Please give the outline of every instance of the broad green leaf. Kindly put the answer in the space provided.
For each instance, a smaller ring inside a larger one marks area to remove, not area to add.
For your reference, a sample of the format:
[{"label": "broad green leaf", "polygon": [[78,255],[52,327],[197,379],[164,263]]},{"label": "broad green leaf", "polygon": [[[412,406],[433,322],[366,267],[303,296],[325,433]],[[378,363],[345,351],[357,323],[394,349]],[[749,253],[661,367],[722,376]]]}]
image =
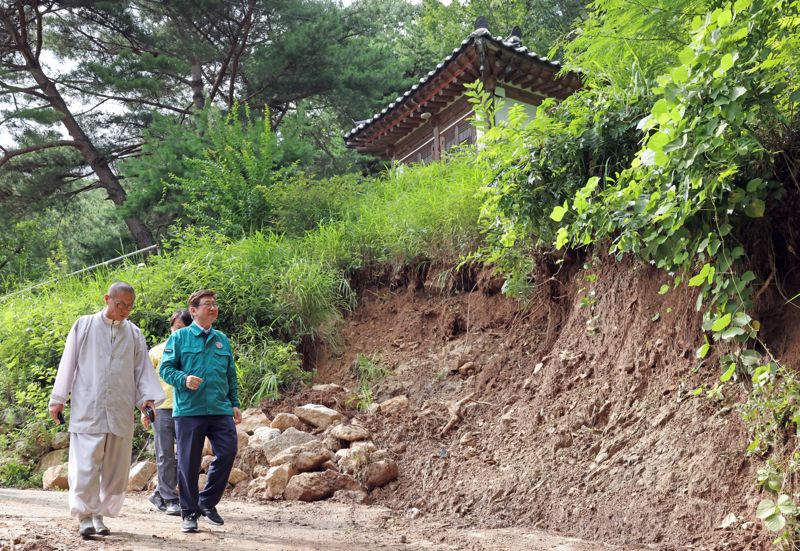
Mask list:
[{"label": "broad green leaf", "polygon": [[675,84],[682,84],[686,82],[689,78],[689,74],[687,69],[684,65],[677,67],[670,72],[670,76]]},{"label": "broad green leaf", "polygon": [[736,365],[735,363],[731,363],[728,368],[720,377],[720,381],[724,383],[730,380],[732,377],[735,371]]},{"label": "broad green leaf", "polygon": [[797,512],[797,508],[795,504],[790,496],[786,494],[781,494],[778,498],[776,505],[782,514],[787,515],[793,515]]},{"label": "broad green leaf", "polygon": [[780,531],[784,528],[786,524],[786,520],[784,516],[780,513],[776,513],[762,520],[766,526],[770,531],[776,532]]},{"label": "broad green leaf", "polygon": [[717,20],[717,24],[721,27],[725,27],[725,26],[729,25],[732,20],[732,12],[728,9],[723,9],[720,14]]},{"label": "broad green leaf", "polygon": [[710,344],[707,340],[702,346],[697,349],[696,353],[696,357],[699,359],[704,359],[707,355],[710,349]]},{"label": "broad green leaf", "polygon": [[723,74],[733,66],[734,62],[734,57],[731,53],[727,53],[721,58],[720,62],[719,69]]},{"label": "broad green leaf", "polygon": [[555,206],[552,211],[550,215],[551,219],[557,222],[561,222],[563,218],[567,211],[568,210],[561,206]]},{"label": "broad green leaf", "polygon": [[556,235],[556,240],[555,245],[557,249],[561,249],[568,241],[568,234],[566,228],[560,227]]},{"label": "broad green leaf", "polygon": [[730,324],[732,316],[729,313],[715,320],[712,326],[712,331],[717,332],[721,331],[726,328]]},{"label": "broad green leaf", "polygon": [[760,218],[764,216],[765,204],[763,200],[759,199],[753,199],[750,203],[745,209],[745,213],[748,217],[755,218]]},{"label": "broad green leaf", "polygon": [[744,329],[740,327],[729,327],[720,334],[720,338],[723,340],[729,340],[735,337],[747,333]]},{"label": "broad green leaf", "polygon": [[705,281],[709,273],[711,267],[708,263],[704,264],[699,273],[690,279],[688,283],[688,287],[696,287],[702,285]]},{"label": "broad green leaf", "polygon": [[663,295],[667,293],[669,291],[670,287],[670,286],[666,284],[662,284],[658,292],[660,294],[658,295]]},{"label": "broad green leaf", "polygon": [[756,512],[756,517],[763,520],[772,515],[776,513],[776,504],[772,500],[768,499],[764,499],[758,504]]}]

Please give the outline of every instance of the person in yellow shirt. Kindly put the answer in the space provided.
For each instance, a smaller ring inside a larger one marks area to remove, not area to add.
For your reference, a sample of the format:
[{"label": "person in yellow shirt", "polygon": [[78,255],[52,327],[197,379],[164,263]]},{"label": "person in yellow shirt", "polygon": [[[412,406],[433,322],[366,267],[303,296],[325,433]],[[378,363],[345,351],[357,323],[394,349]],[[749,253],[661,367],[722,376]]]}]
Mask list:
[{"label": "person in yellow shirt", "polygon": [[[182,514],[177,493],[178,478],[175,451],[176,432],[172,414],[173,402],[173,387],[158,377],[167,399],[158,406],[154,427],[158,477],[158,485],[148,500],[162,512],[176,516]],[[170,332],[173,333],[192,324],[192,318],[188,310],[177,310],[170,318]],[[166,341],[149,350],[149,356],[157,374],[166,343]],[[144,412],[141,417],[144,424]]]}]

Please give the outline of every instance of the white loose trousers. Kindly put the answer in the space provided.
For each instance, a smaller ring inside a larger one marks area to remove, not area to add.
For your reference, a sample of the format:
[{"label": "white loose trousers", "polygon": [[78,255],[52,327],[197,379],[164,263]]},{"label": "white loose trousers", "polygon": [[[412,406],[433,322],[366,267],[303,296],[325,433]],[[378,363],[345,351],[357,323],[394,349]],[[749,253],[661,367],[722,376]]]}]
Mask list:
[{"label": "white loose trousers", "polygon": [[132,438],[122,438],[111,433],[70,433],[69,463],[68,472],[70,514],[79,518],[89,515],[118,516],[122,507],[127,487],[130,465],[132,445]]}]

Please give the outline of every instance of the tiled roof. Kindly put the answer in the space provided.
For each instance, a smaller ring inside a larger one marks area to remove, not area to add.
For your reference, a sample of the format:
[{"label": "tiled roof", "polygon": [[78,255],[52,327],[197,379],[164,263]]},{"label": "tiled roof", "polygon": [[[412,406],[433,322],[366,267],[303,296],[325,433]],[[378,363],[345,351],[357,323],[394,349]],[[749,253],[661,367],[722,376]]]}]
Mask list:
[{"label": "tiled roof", "polygon": [[[500,50],[515,54],[537,65],[551,68],[555,73],[563,68],[560,63],[539,55],[523,46],[515,46],[491,35],[487,29],[482,28],[475,31],[456,48],[440,63],[417,83],[382,110],[369,119],[360,122],[344,136],[345,142],[350,146],[355,147],[364,143],[359,136],[372,127],[377,125],[378,121],[385,120],[406,105],[413,102],[418,106],[410,111],[418,110],[424,106],[430,98],[423,99],[423,91],[441,75],[450,64],[480,40],[482,40]],[[570,75],[565,79],[561,79],[572,92],[580,86],[580,82],[576,75]]]}]

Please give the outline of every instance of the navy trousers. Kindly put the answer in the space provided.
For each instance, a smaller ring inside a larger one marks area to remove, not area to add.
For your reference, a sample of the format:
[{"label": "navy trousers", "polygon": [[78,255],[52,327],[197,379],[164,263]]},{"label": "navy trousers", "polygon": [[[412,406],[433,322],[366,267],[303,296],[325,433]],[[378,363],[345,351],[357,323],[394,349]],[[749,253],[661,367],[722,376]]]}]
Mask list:
[{"label": "navy trousers", "polygon": [[[174,416],[177,443],[179,494],[182,517],[191,512],[201,513],[201,509],[210,509],[216,506],[222,498],[236,456],[238,443],[237,432],[232,416],[226,415],[210,415],[206,416]],[[209,439],[215,459],[210,465],[205,487],[199,492],[198,483],[205,437]]]}]

